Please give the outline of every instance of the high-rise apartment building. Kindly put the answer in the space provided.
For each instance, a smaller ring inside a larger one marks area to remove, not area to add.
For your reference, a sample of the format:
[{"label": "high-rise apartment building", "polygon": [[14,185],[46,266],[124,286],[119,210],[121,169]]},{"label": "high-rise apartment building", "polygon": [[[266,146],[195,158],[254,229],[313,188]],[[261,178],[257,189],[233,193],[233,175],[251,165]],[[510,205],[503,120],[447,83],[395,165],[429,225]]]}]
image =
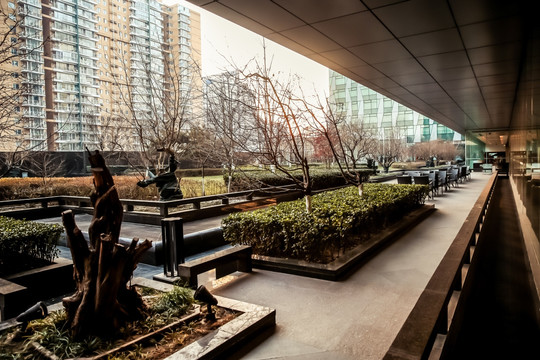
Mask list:
[{"label": "high-rise apartment building", "polygon": [[[12,142],[3,144],[5,150],[21,147],[25,149],[57,151],[81,151],[86,147],[113,150],[113,143],[123,142],[123,150],[136,150],[132,140],[133,131],[129,117],[140,118],[162,116],[165,109],[154,100],[171,89],[171,69],[176,66],[186,82],[185,88],[201,87],[200,75],[194,77],[192,63],[200,64],[200,15],[182,6],[167,6],[156,0],[1,0],[3,9],[9,9],[7,16],[19,23],[12,35],[19,52],[17,66],[10,64],[15,82],[25,88],[21,104],[12,115],[20,125]],[[188,106],[193,113],[197,107],[190,103]],[[9,65],[0,63],[3,68]]]},{"label": "high-rise apartment building", "polygon": [[354,81],[330,69],[330,100],[335,112],[351,122],[363,122],[366,129],[370,129],[380,137],[384,134],[399,133],[410,144],[435,140],[442,140],[460,142],[464,139],[462,135],[445,126],[438,123],[389,98]]}]

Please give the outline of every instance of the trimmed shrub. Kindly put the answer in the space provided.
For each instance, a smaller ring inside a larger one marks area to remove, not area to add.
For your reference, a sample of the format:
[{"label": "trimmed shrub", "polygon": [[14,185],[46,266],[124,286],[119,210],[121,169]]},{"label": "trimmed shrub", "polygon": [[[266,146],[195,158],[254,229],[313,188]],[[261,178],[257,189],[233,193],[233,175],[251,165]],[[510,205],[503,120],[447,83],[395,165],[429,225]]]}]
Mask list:
[{"label": "trimmed shrub", "polygon": [[[292,180],[279,172],[274,173],[264,170],[259,171],[243,172],[236,172],[232,179],[231,188],[235,191],[240,191],[272,186],[284,186],[293,184]],[[310,172],[314,190],[336,187],[346,185],[346,183],[340,171],[336,170],[316,169],[312,169]],[[363,183],[368,180],[372,170],[366,169],[356,169]],[[302,179],[301,171],[293,172],[298,179]],[[224,174],[224,179],[227,184],[228,179]]]},{"label": "trimmed shrub", "polygon": [[352,187],[326,192],[313,196],[313,212],[307,213],[302,199],[277,205],[273,207],[250,212],[234,213],[223,219],[222,224],[225,239],[234,244],[251,245],[255,254],[279,257],[300,259],[315,262],[327,262],[333,260],[341,252],[354,246],[378,230],[399,219],[422,204],[428,192],[427,185],[409,185],[365,184],[362,198],[358,194],[358,188]]},{"label": "trimmed shrub", "polygon": [[[53,196],[65,195],[66,196],[80,196],[89,197],[94,189],[92,177],[79,177],[75,178],[50,178],[45,186],[40,178],[4,178],[0,179],[0,200],[7,200]],[[122,199],[157,200],[159,196],[156,186],[149,186],[145,188],[138,187],[136,184],[140,177],[124,175],[125,176],[113,176],[114,181],[120,197]],[[189,179],[181,178],[180,185],[185,198],[203,195],[202,194],[201,182],[195,179]],[[226,188],[220,177],[218,180],[212,179],[206,179],[206,195],[212,195],[226,193]]]},{"label": "trimmed shrub", "polygon": [[17,262],[35,259],[51,262],[58,256],[59,252],[56,246],[58,242],[60,235],[63,231],[63,227],[57,224],[46,224],[23,220],[17,220],[12,218],[0,216],[0,273],[11,269],[4,268],[17,263]]}]

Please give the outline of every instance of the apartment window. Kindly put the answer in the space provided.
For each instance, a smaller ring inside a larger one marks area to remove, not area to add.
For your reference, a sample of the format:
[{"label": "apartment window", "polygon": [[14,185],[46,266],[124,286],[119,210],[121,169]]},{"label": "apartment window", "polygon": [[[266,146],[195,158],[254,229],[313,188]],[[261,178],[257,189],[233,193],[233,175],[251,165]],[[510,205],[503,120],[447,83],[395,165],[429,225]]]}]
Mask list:
[{"label": "apartment window", "polygon": [[17,49],[15,48],[11,48],[11,54],[17,55],[15,54],[17,54]]},{"label": "apartment window", "polygon": [[20,85],[18,83],[14,83],[13,85],[13,89],[19,89]]},{"label": "apartment window", "polygon": [[15,4],[11,2],[8,3],[9,8],[14,9],[15,9]]},{"label": "apartment window", "polygon": [[12,60],[12,65],[14,66],[18,66],[18,61],[16,60]]},{"label": "apartment window", "polygon": [[17,43],[17,38],[15,37],[11,37],[11,43],[13,44]]}]

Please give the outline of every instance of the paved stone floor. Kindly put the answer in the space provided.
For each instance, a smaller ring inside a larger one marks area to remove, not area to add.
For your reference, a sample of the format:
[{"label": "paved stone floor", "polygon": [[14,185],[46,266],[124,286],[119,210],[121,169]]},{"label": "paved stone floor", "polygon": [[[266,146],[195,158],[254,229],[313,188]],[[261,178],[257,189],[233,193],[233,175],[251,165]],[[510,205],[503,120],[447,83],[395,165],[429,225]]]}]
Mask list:
[{"label": "paved stone floor", "polygon": [[[476,200],[488,181],[489,175],[473,173],[472,179],[427,202],[435,205],[437,211],[358,269],[346,278],[336,282],[307,278],[255,269],[253,273],[231,276],[232,281],[208,283],[214,294],[255,304],[271,307],[277,310],[277,327],[272,331],[267,331],[234,354],[230,355],[229,359],[259,360],[264,359],[379,359],[383,357],[429,279],[451,243]],[[162,268],[139,263],[135,276],[151,277],[162,272]],[[205,224],[201,223],[198,229],[219,226],[219,219],[212,219]],[[134,231],[140,233],[140,229],[130,229],[130,224],[123,224],[123,232]],[[154,235],[157,229],[148,228]],[[63,248],[64,254],[70,250]],[[194,230],[197,224],[192,224]]]},{"label": "paved stone floor", "polygon": [[489,175],[474,173],[472,179],[428,202],[435,204],[437,211],[398,240],[378,254],[347,278],[338,282],[332,282],[258,270],[251,274],[244,275],[226,285],[212,291],[218,295],[275,308],[277,316],[277,325],[275,331],[255,339],[252,344],[229,358],[250,360],[269,359],[382,359],[429,279],[453,240],[473,205],[489,179]]}]

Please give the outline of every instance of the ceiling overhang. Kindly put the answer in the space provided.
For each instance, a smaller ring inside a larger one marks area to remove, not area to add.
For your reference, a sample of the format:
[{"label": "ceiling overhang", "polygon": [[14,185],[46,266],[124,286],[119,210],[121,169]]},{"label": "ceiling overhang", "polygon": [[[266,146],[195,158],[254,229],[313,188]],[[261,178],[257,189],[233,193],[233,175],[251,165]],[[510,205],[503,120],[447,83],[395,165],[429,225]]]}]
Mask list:
[{"label": "ceiling overhang", "polygon": [[334,0],[330,1],[318,0],[187,0],[192,3],[293,50],[417,111],[426,116],[463,134],[468,131],[479,133],[489,129],[506,130],[511,127],[512,114],[520,77],[528,28],[528,17],[522,1],[478,0]]}]

